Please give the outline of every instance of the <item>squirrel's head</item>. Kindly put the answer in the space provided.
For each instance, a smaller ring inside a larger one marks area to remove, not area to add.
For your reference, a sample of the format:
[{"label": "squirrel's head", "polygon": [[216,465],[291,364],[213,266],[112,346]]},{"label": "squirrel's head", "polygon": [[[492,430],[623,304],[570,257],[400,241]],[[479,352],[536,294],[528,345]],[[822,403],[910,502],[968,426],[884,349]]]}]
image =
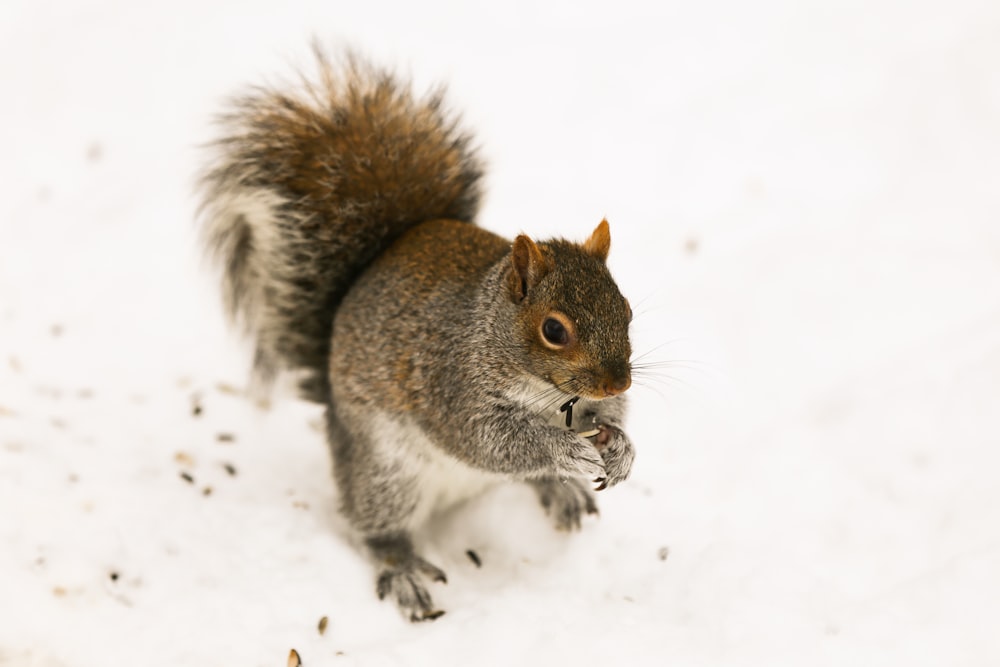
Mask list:
[{"label": "squirrel's head", "polygon": [[603,219],[589,238],[581,245],[558,239],[537,243],[525,235],[518,236],[513,244],[508,284],[510,298],[517,305],[516,327],[531,363],[530,372],[566,393],[598,400],[620,394],[629,388],[631,381],[629,326],[632,316],[630,305],[621,294],[606,265],[610,244],[609,225]]}]

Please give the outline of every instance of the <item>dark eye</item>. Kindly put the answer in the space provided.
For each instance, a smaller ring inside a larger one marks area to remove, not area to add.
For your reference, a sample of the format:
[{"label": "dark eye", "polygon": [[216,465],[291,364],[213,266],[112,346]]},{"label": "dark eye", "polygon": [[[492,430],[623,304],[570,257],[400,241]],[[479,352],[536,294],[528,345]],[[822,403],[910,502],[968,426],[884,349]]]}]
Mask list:
[{"label": "dark eye", "polygon": [[547,318],[544,322],[542,328],[542,332],[547,342],[553,345],[560,346],[566,346],[569,342],[569,333],[561,322],[553,318]]}]

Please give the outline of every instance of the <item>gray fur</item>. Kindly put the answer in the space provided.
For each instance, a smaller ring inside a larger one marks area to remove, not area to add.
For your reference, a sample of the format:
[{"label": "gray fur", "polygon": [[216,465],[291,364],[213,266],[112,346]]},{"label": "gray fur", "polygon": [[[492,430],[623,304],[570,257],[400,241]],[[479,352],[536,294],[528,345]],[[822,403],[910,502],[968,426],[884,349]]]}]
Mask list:
[{"label": "gray fur", "polygon": [[[578,401],[574,427],[581,432],[602,424],[612,435],[602,454],[591,441],[564,427],[558,406],[574,395],[545,383],[527,363],[515,326],[519,306],[511,301],[506,286],[510,258],[501,247],[497,260],[476,279],[435,283],[432,292],[418,293],[402,286],[408,282],[392,262],[381,262],[362,274],[342,302],[335,318],[331,359],[332,404],[328,416],[336,472],[343,499],[342,510],[360,532],[370,536],[389,534],[407,536],[435,511],[467,496],[459,490],[504,480],[528,480],[558,530],[578,530],[583,516],[598,511],[593,495],[584,480],[602,480],[609,487],[628,478],[635,450],[621,428],[626,406],[625,396]],[[411,566],[386,570],[380,579],[407,614],[419,617],[434,606]]]}]

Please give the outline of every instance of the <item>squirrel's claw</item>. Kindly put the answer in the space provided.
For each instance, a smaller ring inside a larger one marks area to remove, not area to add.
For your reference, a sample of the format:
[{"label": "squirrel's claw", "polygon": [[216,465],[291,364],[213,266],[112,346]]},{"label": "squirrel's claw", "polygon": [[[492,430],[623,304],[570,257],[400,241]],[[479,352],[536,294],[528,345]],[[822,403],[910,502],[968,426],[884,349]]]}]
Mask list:
[{"label": "squirrel's claw", "polygon": [[445,572],[439,568],[419,558],[418,561],[417,566],[422,573],[434,582],[448,584]]},{"label": "squirrel's claw", "polygon": [[445,610],[436,610],[432,611],[426,612],[420,616],[412,615],[410,621],[415,622],[433,621],[439,618],[445,614]]}]

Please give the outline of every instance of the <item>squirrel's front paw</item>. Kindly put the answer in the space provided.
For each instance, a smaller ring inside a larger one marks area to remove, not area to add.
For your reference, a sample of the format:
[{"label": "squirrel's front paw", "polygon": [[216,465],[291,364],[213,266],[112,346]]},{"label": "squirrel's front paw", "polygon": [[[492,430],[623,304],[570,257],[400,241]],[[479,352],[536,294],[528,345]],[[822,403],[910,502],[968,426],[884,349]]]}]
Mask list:
[{"label": "squirrel's front paw", "polygon": [[581,520],[584,514],[598,514],[595,496],[584,480],[573,478],[561,480],[547,477],[529,482],[535,490],[545,511],[553,519],[556,529],[566,531],[577,530],[581,529]]},{"label": "squirrel's front paw", "polygon": [[604,459],[592,443],[572,432],[565,432],[563,446],[556,456],[556,475],[563,477],[580,477],[592,480],[598,480],[607,478]]},{"label": "squirrel's front paw", "polygon": [[607,474],[598,490],[614,485],[624,480],[629,476],[635,456],[635,450],[628,436],[620,429],[616,427],[602,424],[598,426],[599,433],[593,437],[593,445],[600,454]]}]

